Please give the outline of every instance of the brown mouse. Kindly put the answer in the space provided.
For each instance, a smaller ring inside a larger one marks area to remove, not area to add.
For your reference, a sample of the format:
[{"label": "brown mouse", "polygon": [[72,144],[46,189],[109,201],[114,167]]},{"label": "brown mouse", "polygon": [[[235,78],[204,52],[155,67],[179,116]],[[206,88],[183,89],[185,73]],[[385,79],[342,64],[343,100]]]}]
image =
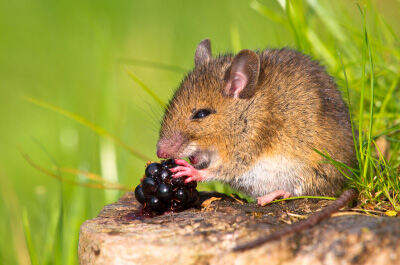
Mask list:
[{"label": "brown mouse", "polygon": [[348,110],[334,81],[320,64],[301,53],[290,49],[268,49],[260,51],[242,50],[237,55],[229,54],[212,57],[210,41],[206,38],[198,45],[195,55],[195,67],[185,77],[169,103],[163,119],[156,154],[161,158],[190,158],[190,164],[183,160],[177,160],[180,166],[175,168],[175,177],[188,176],[186,182],[217,180],[228,184],[244,193],[257,199],[259,205],[263,205],[281,197],[308,195],[318,195],[333,196],[340,191],[345,183],[345,177],[330,163],[320,163],[324,160],[314,149],[328,153],[332,158],[351,166],[355,164],[355,156],[351,126]]}]

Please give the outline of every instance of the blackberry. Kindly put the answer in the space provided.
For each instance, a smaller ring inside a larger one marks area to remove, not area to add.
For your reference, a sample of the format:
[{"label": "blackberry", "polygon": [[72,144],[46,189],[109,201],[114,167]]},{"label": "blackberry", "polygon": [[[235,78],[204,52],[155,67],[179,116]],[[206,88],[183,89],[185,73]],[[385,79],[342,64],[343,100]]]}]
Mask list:
[{"label": "blackberry", "polygon": [[135,189],[135,198],[142,204],[146,202],[146,198],[144,194],[142,189],[142,185],[138,185]]},{"label": "blackberry", "polygon": [[180,177],[178,178],[173,178],[171,182],[172,185],[176,187],[183,187],[185,185],[184,181],[184,177]]},{"label": "blackberry", "polygon": [[172,173],[169,169],[165,168],[163,168],[160,173],[160,177],[161,181],[162,182],[164,183],[168,181],[168,183],[171,179]]},{"label": "blackberry", "polygon": [[154,196],[152,196],[149,200],[149,202],[148,202],[151,209],[157,212],[164,212],[166,209],[165,204],[162,203],[160,199]]},{"label": "blackberry", "polygon": [[159,174],[159,173],[161,169],[161,167],[159,163],[153,163],[149,164],[146,168],[145,173],[146,177],[153,177]]},{"label": "blackberry", "polygon": [[195,189],[194,189],[190,191],[189,197],[189,201],[188,203],[192,205],[196,204],[199,199],[199,192]]},{"label": "blackberry", "polygon": [[166,202],[170,202],[173,193],[172,192],[171,186],[163,183],[158,186],[158,187],[156,196],[162,200],[162,201]]},{"label": "blackberry", "polygon": [[180,203],[185,204],[188,202],[188,198],[189,198],[187,190],[185,188],[181,188],[176,191],[174,195],[175,199],[179,201]]},{"label": "blackberry", "polygon": [[176,201],[172,201],[171,210],[174,211],[181,211],[183,208],[183,206],[180,202]]},{"label": "blackberry", "polygon": [[167,168],[173,168],[177,166],[177,164],[176,164],[174,159],[168,159],[163,161],[162,160],[161,166]]},{"label": "blackberry", "polygon": [[145,195],[153,195],[157,189],[157,185],[156,181],[152,178],[150,177],[146,177],[142,182],[142,188]]},{"label": "blackberry", "polygon": [[197,182],[196,181],[192,181],[186,184],[188,189],[195,189],[197,186]]},{"label": "blackberry", "polygon": [[147,213],[151,216],[154,214],[161,214],[168,210],[173,211],[180,211],[194,206],[198,200],[199,196],[197,189],[196,191],[197,182],[184,183],[186,176],[177,178],[173,178],[173,173],[169,170],[177,165],[173,159],[162,160],[161,163],[152,163],[147,166],[145,172],[145,177],[135,189],[135,197],[143,206],[143,212]]}]

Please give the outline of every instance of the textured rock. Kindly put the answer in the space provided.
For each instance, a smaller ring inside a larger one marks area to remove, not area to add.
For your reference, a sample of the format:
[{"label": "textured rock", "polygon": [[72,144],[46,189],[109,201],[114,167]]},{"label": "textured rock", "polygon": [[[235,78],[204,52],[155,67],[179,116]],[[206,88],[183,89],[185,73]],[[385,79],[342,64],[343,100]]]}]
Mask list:
[{"label": "textured rock", "polygon": [[[231,252],[230,249],[238,243],[253,239],[262,234],[270,233],[289,223],[295,222],[330,203],[325,201],[315,202],[308,200],[277,203],[264,207],[259,207],[254,204],[243,204],[229,197],[211,203],[208,207],[201,209],[191,209],[183,212],[166,214],[152,218],[138,219],[136,213],[140,206],[135,200],[133,193],[127,193],[116,203],[106,206],[96,218],[85,222],[81,227],[79,243],[79,257],[81,265],[90,264],[226,264],[400,264],[400,219],[396,218],[368,216],[350,212],[341,212],[302,233],[285,237],[278,241],[268,243],[260,247],[243,252]],[[202,200],[217,194],[201,193]]]}]

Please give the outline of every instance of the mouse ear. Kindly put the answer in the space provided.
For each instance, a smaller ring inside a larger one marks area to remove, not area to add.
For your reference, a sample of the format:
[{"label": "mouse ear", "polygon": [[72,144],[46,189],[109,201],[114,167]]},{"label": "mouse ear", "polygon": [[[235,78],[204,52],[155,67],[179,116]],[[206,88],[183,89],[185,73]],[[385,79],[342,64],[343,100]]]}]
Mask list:
[{"label": "mouse ear", "polygon": [[195,54],[195,67],[196,67],[203,64],[208,62],[212,57],[211,46],[210,40],[208,38],[206,39],[205,39],[198,44]]},{"label": "mouse ear", "polygon": [[251,98],[254,94],[258,79],[260,68],[260,62],[259,57],[254,51],[248,50],[241,50],[234,58],[231,65],[228,69],[225,74],[225,85],[224,89],[226,95],[237,98]]}]

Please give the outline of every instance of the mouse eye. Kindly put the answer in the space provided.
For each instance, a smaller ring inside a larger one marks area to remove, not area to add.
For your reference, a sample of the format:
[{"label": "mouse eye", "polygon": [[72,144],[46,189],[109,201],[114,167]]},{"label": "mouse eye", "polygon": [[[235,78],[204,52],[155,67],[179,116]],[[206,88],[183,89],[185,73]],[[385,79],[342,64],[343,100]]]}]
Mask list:
[{"label": "mouse eye", "polygon": [[196,110],[193,112],[193,116],[190,118],[193,120],[197,119],[201,119],[204,118],[213,113],[215,113],[215,111],[208,109],[199,109],[201,110]]}]

